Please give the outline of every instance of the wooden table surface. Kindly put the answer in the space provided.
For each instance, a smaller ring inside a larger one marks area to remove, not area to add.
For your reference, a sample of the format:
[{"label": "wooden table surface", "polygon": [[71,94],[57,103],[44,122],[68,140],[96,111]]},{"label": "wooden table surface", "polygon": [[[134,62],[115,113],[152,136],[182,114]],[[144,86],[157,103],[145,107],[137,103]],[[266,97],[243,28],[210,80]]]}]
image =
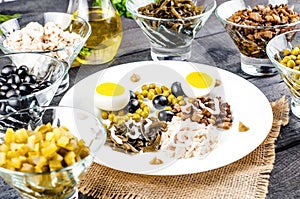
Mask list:
[{"label": "wooden table surface", "polygon": [[[229,71],[246,79],[259,88],[271,102],[285,95],[290,99],[290,93],[287,87],[279,75],[267,77],[252,77],[242,72],[240,68],[240,56],[239,52],[219,21],[216,19],[214,12],[205,25],[198,34],[193,44],[192,58],[189,61],[211,65]],[[280,199],[287,199],[300,198],[300,120],[290,114],[290,120],[288,125],[282,128],[279,136],[276,142],[276,156],[274,168],[271,174],[267,198]],[[107,64],[91,66],[82,66],[70,69],[69,73],[70,77],[70,87],[79,81],[88,76],[100,70],[120,64],[139,61],[151,60],[150,51],[150,44],[137,25],[134,20],[122,17],[123,29],[123,37],[120,49],[114,60]],[[24,1],[8,2],[0,4],[0,13],[4,14],[23,13],[50,11],[56,11],[65,12],[67,8],[68,0],[53,0],[49,1],[43,0],[26,0]],[[20,198],[17,193],[0,179],[0,198],[5,199]],[[57,105],[63,95],[54,98],[51,104]],[[218,5],[225,0],[217,0]],[[80,198],[87,198],[81,195]],[[252,102],[255,103],[255,98]]]}]

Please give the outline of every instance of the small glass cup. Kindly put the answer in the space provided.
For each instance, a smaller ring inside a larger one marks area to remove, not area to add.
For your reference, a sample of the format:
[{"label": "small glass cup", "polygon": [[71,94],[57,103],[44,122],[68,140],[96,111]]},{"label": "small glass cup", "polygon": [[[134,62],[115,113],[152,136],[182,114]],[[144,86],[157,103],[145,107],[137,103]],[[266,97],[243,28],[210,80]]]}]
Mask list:
[{"label": "small glass cup", "polygon": [[[240,10],[243,10],[247,8],[252,8],[256,5],[266,5],[266,1],[260,0],[255,1],[249,0],[243,0],[239,1],[235,0],[230,0],[232,1],[227,1],[219,5],[216,10],[215,13],[217,17],[221,22],[229,35],[239,50],[241,59],[241,69],[246,73],[253,76],[264,76],[273,75],[278,72],[268,58],[266,51],[266,46],[269,41],[275,36],[282,33],[295,29],[300,28],[300,21],[292,23],[273,26],[259,26],[243,25],[231,22],[227,20],[234,13]],[[300,9],[300,4],[296,0],[292,0],[288,2],[289,9],[294,6],[294,11],[299,13]],[[270,33],[270,34],[253,39],[255,33]],[[280,4],[280,1],[274,3]]]},{"label": "small glass cup", "polygon": [[0,141],[3,141],[3,136],[7,128],[12,128],[15,130],[22,128],[32,131],[39,126],[50,123],[53,127],[66,126],[75,137],[83,140],[85,144],[90,150],[90,154],[81,160],[61,169],[48,172],[27,172],[15,171],[0,167],[0,175],[3,179],[7,183],[18,191],[22,198],[31,199],[45,198],[50,199],[74,199],[78,198],[77,184],[78,184],[84,172],[86,172],[92,163],[95,155],[106,141],[106,129],[96,116],[86,111],[71,107],[54,106],[52,107],[37,107],[21,110],[0,118],[0,134],[2,135]]},{"label": "small glass cup", "polygon": [[196,6],[203,6],[203,13],[192,17],[172,19],[167,19],[151,17],[143,15],[138,12],[138,8],[142,7],[149,4],[156,2],[155,0],[127,0],[126,5],[127,9],[132,15],[139,26],[140,26],[144,33],[150,41],[151,47],[151,56],[153,60],[188,60],[191,56],[192,43],[196,35],[199,31],[204,25],[216,7],[216,0],[198,0],[194,1]]},{"label": "small glass cup", "polygon": [[[277,36],[275,37],[268,43],[266,51],[269,58],[279,72],[284,81],[288,87],[292,95],[291,102],[291,108],[292,112],[296,117],[300,118],[300,69],[299,71],[300,65],[296,63],[294,67],[290,68],[280,63],[281,60],[285,57],[283,53],[285,49],[291,50],[294,48],[299,46],[300,42],[300,30],[294,30]],[[299,56],[300,58],[300,53]]]}]

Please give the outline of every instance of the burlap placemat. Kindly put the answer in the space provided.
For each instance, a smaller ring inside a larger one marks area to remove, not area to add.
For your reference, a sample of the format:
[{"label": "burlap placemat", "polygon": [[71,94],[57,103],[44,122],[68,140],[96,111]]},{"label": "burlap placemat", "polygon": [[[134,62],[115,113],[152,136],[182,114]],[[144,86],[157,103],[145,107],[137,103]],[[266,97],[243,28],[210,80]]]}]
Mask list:
[{"label": "burlap placemat", "polygon": [[79,186],[79,191],[83,194],[97,198],[132,199],[144,198],[148,199],[167,198],[197,198],[206,199],[219,198],[242,199],[265,198],[267,193],[270,173],[273,168],[273,164],[275,159],[275,147],[274,142],[278,136],[281,126],[288,124],[289,109],[287,99],[284,97],[271,104],[273,111],[273,126],[268,136],[262,144],[255,150],[240,160],[221,168],[206,172],[177,176],[153,176],[132,174],[111,169],[94,162],[83,178]]}]

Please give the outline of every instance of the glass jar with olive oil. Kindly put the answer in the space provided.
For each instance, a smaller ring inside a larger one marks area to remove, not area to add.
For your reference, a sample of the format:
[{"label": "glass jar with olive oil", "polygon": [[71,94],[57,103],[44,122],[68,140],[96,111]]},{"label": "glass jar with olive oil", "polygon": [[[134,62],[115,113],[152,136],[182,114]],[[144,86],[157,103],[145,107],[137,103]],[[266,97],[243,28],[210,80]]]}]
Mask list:
[{"label": "glass jar with olive oil", "polygon": [[77,15],[83,18],[89,22],[92,28],[92,32],[86,43],[80,52],[76,59],[76,61],[82,64],[90,65],[107,63],[113,59],[117,53],[121,43],[122,37],[122,25],[120,16],[117,10],[113,6],[110,0],[69,0],[68,13],[72,13],[73,15]]}]

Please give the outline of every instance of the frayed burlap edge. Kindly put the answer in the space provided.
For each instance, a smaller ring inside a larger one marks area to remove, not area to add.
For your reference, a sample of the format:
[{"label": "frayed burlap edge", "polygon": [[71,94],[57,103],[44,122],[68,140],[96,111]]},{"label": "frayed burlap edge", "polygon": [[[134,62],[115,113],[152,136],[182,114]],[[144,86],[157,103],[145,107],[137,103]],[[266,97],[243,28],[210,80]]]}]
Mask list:
[{"label": "frayed burlap edge", "polygon": [[[126,199],[132,199],[145,198],[145,196],[140,194],[142,192],[134,189],[115,192],[112,187],[106,187],[101,185],[106,183],[100,180],[109,180],[110,186],[115,186],[119,188],[125,187],[120,185],[118,179],[121,177],[128,177],[128,179],[136,178],[136,182],[132,183],[133,185],[136,183],[146,184],[148,183],[153,185],[153,180],[173,180],[173,177],[168,177],[160,178],[159,176],[151,177],[132,174],[129,174],[111,169],[100,165],[94,162],[90,169],[82,179],[79,185],[79,191],[84,194],[96,198]],[[269,134],[265,141],[260,145],[260,149],[253,152],[262,159],[260,168],[256,176],[254,188],[249,192],[255,192],[250,194],[248,193],[246,198],[255,198],[260,199],[265,198],[268,191],[269,180],[275,159],[275,145],[274,143],[278,136],[282,125],[286,125],[289,120],[289,108],[287,99],[283,96],[281,99],[270,103],[273,111],[273,124]],[[226,168],[205,172],[204,171],[203,176],[213,176],[220,171],[222,176],[226,176],[226,173],[221,173],[224,171],[234,172],[234,165],[245,164],[246,157],[226,167],[231,169],[226,170]],[[235,197],[231,197],[225,194],[218,196],[218,192],[222,192],[223,187],[219,187],[215,190],[214,198],[237,198]],[[186,175],[186,178],[193,179],[193,176],[199,176],[199,174]],[[184,198],[197,198],[191,193]],[[166,198],[166,195],[161,195],[154,198]],[[230,174],[228,174],[228,178],[225,177],[225,180],[231,181]],[[176,190],[180,191],[180,188],[176,187],[172,187],[174,191]],[[199,184],[199,188],[196,192],[204,186]],[[256,168],[251,167],[250,169],[254,169],[256,173]],[[204,196],[200,198],[206,198]],[[166,187],[167,189],[171,187]]]},{"label": "frayed burlap edge", "polygon": [[260,177],[258,181],[257,190],[255,197],[258,198],[265,198],[268,191],[268,189],[270,174],[274,166],[275,158],[275,144],[274,144],[276,140],[279,135],[281,127],[287,125],[289,120],[289,106],[288,101],[284,95],[283,97],[276,101],[270,103],[273,113],[273,122],[272,127],[268,136],[264,142],[265,153],[264,156],[264,161],[269,164],[269,168],[265,168],[267,169],[265,171],[260,173]]}]

